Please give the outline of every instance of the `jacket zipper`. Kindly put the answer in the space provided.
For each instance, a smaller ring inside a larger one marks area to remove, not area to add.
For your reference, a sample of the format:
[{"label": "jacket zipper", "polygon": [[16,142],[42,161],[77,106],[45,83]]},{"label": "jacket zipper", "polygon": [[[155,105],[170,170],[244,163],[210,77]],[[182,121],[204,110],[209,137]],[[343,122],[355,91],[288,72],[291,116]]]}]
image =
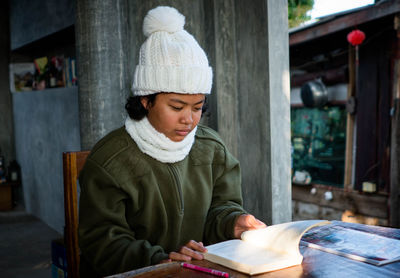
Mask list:
[{"label": "jacket zipper", "polygon": [[175,181],[176,188],[177,188],[180,205],[180,214],[183,214],[184,212],[184,204],[182,191],[180,179],[178,171],[174,165],[170,164],[169,163],[169,167],[171,170],[172,174]]}]

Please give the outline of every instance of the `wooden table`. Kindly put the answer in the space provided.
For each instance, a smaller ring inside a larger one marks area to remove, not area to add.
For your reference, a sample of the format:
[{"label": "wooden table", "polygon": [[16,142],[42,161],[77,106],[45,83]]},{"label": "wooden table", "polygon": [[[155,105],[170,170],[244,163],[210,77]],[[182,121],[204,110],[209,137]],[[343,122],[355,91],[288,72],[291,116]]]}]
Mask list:
[{"label": "wooden table", "polygon": [[[352,260],[347,258],[302,246],[300,248],[304,257],[301,265],[254,276],[262,278],[281,277],[324,277],[322,278],[344,277],[381,278],[400,277],[400,262],[393,263],[379,267],[369,264]],[[150,278],[167,277],[217,277],[212,275],[182,268],[178,262],[169,263],[151,266],[112,276],[109,278],[130,278],[132,277],[139,278],[152,277]],[[342,222],[338,221],[331,222],[347,227],[352,227],[359,230],[370,232],[392,238],[398,239],[400,244],[400,229],[396,229]],[[241,278],[249,276],[210,262],[205,261],[192,261],[191,263],[202,266],[227,272],[233,277]]]}]

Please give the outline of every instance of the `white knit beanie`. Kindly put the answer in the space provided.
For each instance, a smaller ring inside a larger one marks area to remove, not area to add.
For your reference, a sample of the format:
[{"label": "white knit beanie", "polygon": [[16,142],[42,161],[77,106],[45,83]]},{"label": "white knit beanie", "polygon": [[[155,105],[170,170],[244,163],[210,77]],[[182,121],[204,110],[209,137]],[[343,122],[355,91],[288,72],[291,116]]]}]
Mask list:
[{"label": "white knit beanie", "polygon": [[149,11],[144,19],[143,26],[143,30],[144,34],[147,38],[140,49],[139,64],[136,66],[132,90],[134,96],[141,96],[148,95],[160,92],[169,92],[187,94],[210,94],[212,85],[212,68],[209,66],[207,56],[192,35],[183,29],[185,22],[185,17],[174,8],[164,6],[160,6]]}]

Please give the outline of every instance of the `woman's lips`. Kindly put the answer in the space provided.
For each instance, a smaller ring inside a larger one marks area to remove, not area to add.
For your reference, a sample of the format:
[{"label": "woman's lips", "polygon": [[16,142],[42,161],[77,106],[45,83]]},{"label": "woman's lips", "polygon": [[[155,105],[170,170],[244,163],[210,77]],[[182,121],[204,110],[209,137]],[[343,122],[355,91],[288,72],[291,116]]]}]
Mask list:
[{"label": "woman's lips", "polygon": [[176,130],[176,133],[181,136],[186,136],[189,132],[190,134],[190,130],[189,129],[185,129],[183,130]]}]

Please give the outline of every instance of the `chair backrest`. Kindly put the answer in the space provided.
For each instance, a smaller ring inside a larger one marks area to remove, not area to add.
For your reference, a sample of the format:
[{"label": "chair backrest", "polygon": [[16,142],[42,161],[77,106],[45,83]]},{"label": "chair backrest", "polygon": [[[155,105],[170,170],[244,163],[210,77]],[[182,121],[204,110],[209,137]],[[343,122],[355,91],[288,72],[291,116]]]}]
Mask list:
[{"label": "chair backrest", "polygon": [[65,219],[64,241],[66,246],[67,264],[68,278],[79,278],[79,261],[78,230],[78,206],[77,185],[77,181],[79,174],[83,167],[90,151],[79,151],[77,152],[63,152],[63,165],[64,187],[64,197]]}]

